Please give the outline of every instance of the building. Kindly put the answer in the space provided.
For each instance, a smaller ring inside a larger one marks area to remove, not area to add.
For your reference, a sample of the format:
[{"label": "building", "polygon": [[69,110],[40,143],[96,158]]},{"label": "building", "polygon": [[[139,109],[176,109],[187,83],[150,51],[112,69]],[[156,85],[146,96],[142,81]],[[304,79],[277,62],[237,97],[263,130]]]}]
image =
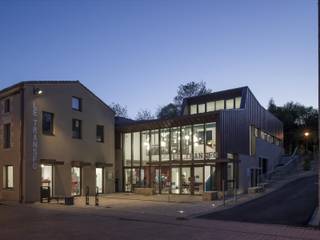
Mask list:
[{"label": "building", "polygon": [[199,195],[209,191],[233,191],[246,192],[249,187],[257,186],[262,177],[274,169],[283,153],[282,143],[283,139],[283,127],[280,121],[260,105],[248,87],[233,89],[185,99],[181,111],[181,115],[173,118],[142,121],[135,121],[123,118],[115,118],[115,112],[78,81],[25,81],[0,91],[0,175],[0,199],[27,202],[40,201],[40,188],[46,188],[51,196],[64,197],[84,195],[88,190],[90,195],[120,191],[131,192],[139,188],[162,194],[191,194]]},{"label": "building", "polygon": [[50,187],[51,196],[74,196],[84,194],[88,186],[91,195],[97,190],[102,193],[114,192],[114,162],[115,156],[114,135],[115,129],[114,117],[115,113],[111,109],[89,90],[78,81],[29,81],[16,84],[0,91],[0,190],[0,199],[27,202],[40,201],[40,186]]},{"label": "building", "polygon": [[116,175],[122,191],[130,192],[137,188],[152,188],[155,193],[188,194],[201,194],[205,191],[220,191],[225,190],[232,191],[236,188],[240,192],[246,192],[248,188],[256,186],[263,175],[271,171],[278,163],[280,157],[283,153],[282,143],[283,137],[283,125],[278,119],[260,105],[248,87],[238,88],[185,99],[183,103],[181,116],[175,118],[143,121],[134,121],[117,117],[116,124]]}]

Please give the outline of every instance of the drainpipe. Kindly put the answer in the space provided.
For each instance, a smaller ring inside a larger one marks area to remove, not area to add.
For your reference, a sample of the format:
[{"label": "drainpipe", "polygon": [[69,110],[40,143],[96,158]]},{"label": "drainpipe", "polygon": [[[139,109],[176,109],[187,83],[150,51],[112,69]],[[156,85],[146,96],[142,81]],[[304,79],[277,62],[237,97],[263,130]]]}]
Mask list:
[{"label": "drainpipe", "polygon": [[24,86],[22,85],[20,92],[20,133],[20,173],[19,196],[19,200],[21,204],[24,200],[23,191],[23,168],[24,150]]}]

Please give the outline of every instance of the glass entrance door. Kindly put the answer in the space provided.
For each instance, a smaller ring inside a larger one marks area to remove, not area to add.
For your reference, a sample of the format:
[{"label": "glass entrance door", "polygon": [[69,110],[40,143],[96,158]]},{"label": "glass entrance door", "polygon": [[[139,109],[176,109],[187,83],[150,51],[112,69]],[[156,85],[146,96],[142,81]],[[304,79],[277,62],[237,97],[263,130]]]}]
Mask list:
[{"label": "glass entrance door", "polygon": [[216,189],[216,185],[215,181],[216,177],[216,168],[213,164],[213,166],[205,166],[204,172],[205,176],[204,177],[205,191],[214,191]]},{"label": "glass entrance door", "polygon": [[53,194],[53,166],[51,165],[41,165],[41,186],[44,187],[49,187],[50,189],[50,196],[54,195]]},{"label": "glass entrance door", "polygon": [[160,168],[158,167],[151,167],[151,174],[152,186],[154,189],[155,193],[160,193]]},{"label": "glass entrance door", "polygon": [[170,191],[171,182],[170,173],[170,167],[161,167],[161,174],[160,179],[161,193],[169,193]]},{"label": "glass entrance door", "polygon": [[96,192],[99,193],[103,193],[103,168],[96,168]]}]

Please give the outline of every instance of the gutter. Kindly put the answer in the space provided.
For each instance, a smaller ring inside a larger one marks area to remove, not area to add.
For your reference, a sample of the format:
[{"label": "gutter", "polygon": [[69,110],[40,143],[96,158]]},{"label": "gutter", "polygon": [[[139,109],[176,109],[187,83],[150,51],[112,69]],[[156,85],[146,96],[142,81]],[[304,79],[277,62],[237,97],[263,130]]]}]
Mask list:
[{"label": "gutter", "polygon": [[24,150],[24,90],[23,85],[20,90],[20,125],[21,123],[20,132],[20,175],[19,194],[19,201],[21,204],[24,200],[23,191],[23,168]]}]

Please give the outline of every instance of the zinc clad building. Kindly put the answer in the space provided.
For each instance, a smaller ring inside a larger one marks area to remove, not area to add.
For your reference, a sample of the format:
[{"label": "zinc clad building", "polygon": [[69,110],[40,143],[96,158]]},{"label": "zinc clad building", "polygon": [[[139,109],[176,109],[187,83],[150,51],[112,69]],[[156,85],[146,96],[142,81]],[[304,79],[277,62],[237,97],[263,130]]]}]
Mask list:
[{"label": "zinc clad building", "polygon": [[97,191],[101,193],[114,192],[114,164],[115,154],[114,117],[115,113],[95,95],[78,81],[29,81],[20,83],[0,91],[0,171],[0,200],[18,200],[24,202],[40,201],[40,186],[49,187],[51,196],[72,196],[83,195],[88,186],[91,196]]},{"label": "zinc clad building", "polygon": [[273,170],[283,153],[282,143],[283,139],[283,126],[279,120],[260,105],[248,87],[242,87],[185,99],[183,103],[181,116],[173,118],[143,121],[136,121],[120,118],[116,118],[116,167],[117,178],[122,191],[131,192],[138,188],[147,188],[152,189],[154,193],[189,194],[202,194],[206,192],[223,190],[245,192],[251,187],[257,186],[263,177]]}]

